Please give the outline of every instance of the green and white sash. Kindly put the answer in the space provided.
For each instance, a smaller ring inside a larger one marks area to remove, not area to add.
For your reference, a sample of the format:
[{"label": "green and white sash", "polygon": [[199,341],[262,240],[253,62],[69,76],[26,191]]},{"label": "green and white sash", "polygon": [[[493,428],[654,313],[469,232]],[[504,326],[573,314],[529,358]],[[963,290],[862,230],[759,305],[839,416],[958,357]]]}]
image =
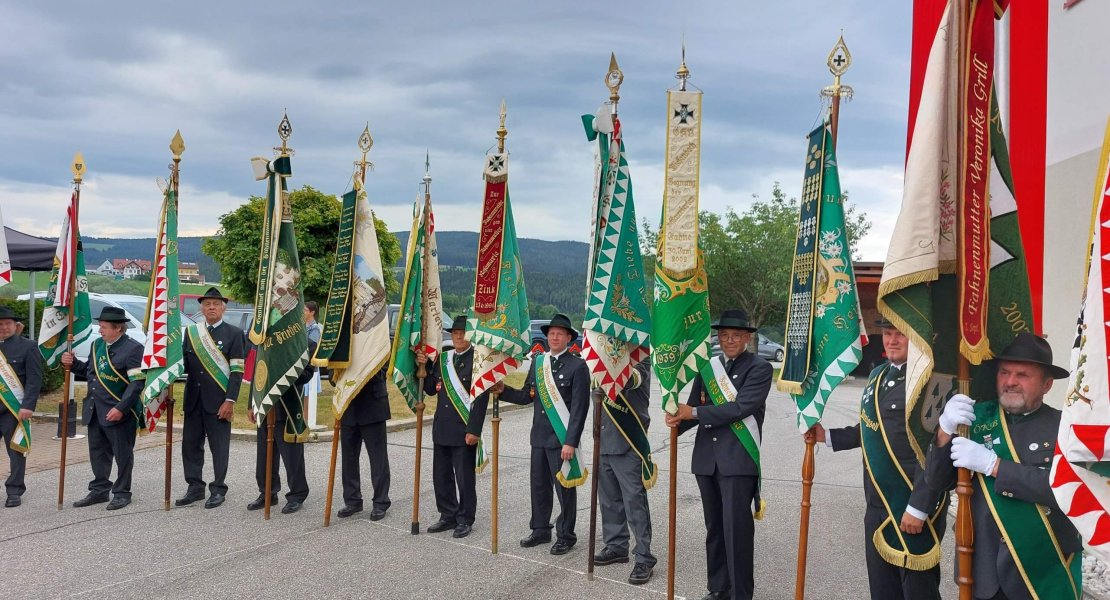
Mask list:
[{"label": "green and white sash", "polygon": [[[1041,600],[1079,600],[1082,596],[1082,552],[1065,555],[1046,515],[1048,509],[1041,505],[1003,496],[994,490],[996,478],[977,474],[977,481],[997,526],[1031,596]],[[976,417],[969,438],[993,450],[1000,459],[1020,463],[1003,411],[998,402],[977,402],[974,407]]]},{"label": "green and white sash", "polygon": [[[561,445],[566,445],[567,428],[569,423],[569,411],[557,388],[547,353],[537,355],[534,359],[537,376],[536,387],[543,408]],[[586,481],[589,471],[582,467],[579,450],[575,448],[574,455],[570,461],[563,461],[560,471],[556,476],[560,484],[567,488],[577,487]]]},{"label": "green and white sash", "polygon": [[30,420],[19,420],[19,413],[24,395],[24,388],[14,370],[7,360],[4,354],[0,349],[0,400],[17,421],[17,426],[10,441],[11,449],[25,454],[29,452],[31,440],[30,431]]},{"label": "green and white sash", "polygon": [[[111,362],[108,352],[108,345],[102,338],[94,341],[93,345],[94,371],[96,378],[113,399],[117,402],[122,401],[128,386],[132,380],[138,380],[143,378],[143,374],[140,368],[133,369],[126,374],[119,372]],[[144,426],[145,422],[142,403],[135,401],[130,410],[140,434],[144,435],[148,432]]]},{"label": "green and white sash", "polygon": [[[761,484],[760,433],[757,421],[754,415],[750,415],[739,422],[730,423],[730,428],[755,463],[758,471],[756,489],[753,500],[752,511],[755,519],[761,520],[765,512],[765,503],[761,497]],[[715,406],[735,401],[738,393],[725,368],[725,359],[722,355],[706,362],[700,373],[709,397]]]},{"label": "green and white sash", "polygon": [[[187,328],[187,333],[190,343],[202,366],[222,390],[226,392],[232,367],[208,331],[207,327],[195,322]],[[239,372],[242,372],[242,363],[240,359]]]},{"label": "green and white sash", "polygon": [[878,397],[884,378],[890,367],[888,363],[873,370],[861,402],[860,423],[860,433],[862,450],[867,472],[886,509],[887,517],[873,534],[872,541],[879,555],[887,562],[898,567],[921,571],[930,569],[938,564],[941,556],[940,540],[934,525],[941,512],[947,510],[947,500],[941,503],[935,512],[927,518],[920,534],[909,534],[900,530],[900,523],[913,489],[913,481],[902,468],[891,446],[878,412]]},{"label": "green and white sash", "polygon": [[[603,395],[602,406],[614,425],[635,453],[642,459],[642,479],[645,489],[651,489],[657,481],[658,470],[651,457],[651,449],[646,430],[638,415],[621,391],[614,401]],[[632,378],[640,379],[639,371],[633,369]]]},{"label": "green and white sash", "polygon": [[[453,365],[454,357],[456,353],[453,349],[442,353],[440,360],[441,380],[444,384],[444,388],[453,406],[460,416],[465,426],[469,423],[470,414],[473,401],[467,388],[462,383]],[[485,451],[483,440],[479,437],[476,456],[475,472],[480,473],[486,467],[488,460]]]}]

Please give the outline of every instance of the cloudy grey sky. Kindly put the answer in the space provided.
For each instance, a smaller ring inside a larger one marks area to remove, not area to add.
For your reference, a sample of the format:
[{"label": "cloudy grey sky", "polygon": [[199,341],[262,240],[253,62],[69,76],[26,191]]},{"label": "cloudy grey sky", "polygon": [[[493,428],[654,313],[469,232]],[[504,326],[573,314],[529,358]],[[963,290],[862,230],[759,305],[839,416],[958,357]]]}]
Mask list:
[{"label": "cloudy grey sky", "polygon": [[804,137],[822,115],[818,90],[832,81],[824,62],[842,27],[855,62],[845,79],[857,97],[842,110],[839,162],[844,186],[876,225],[861,246],[865,259],[882,261],[900,201],[909,67],[910,3],[849,0],[821,4],[806,0],[689,2],[522,2],[222,2],[156,3],[140,1],[30,3],[6,0],[0,2],[0,198],[6,225],[34,234],[56,236],[69,188],[69,166],[75,150],[83,151],[90,172],[82,196],[82,230],[87,236],[153,236],[160,196],[154,180],[167,174],[169,140],[178,128],[185,138],[180,226],[182,235],[213,235],[218,217],[265,188],[251,176],[249,157],[271,154],[283,108],[293,122],[293,188],[306,184],[336,195],[348,189],[358,136],[367,121],[375,140],[367,189],[376,212],[395,230],[407,229],[427,150],[431,155],[434,200],[440,230],[476,230],[480,214],[482,156],[493,143],[501,98],[509,105],[510,188],[519,236],[552,239],[586,239],[594,147],[586,141],[578,116],[595,112],[608,95],[602,80],[613,50],[625,75],[620,106],[638,213],[656,221],[661,206],[665,92],[673,83],[684,33],[692,82],[704,91],[701,206],[716,211],[747,208],[754,194],[768,195],[774,180],[795,196],[802,177]]}]

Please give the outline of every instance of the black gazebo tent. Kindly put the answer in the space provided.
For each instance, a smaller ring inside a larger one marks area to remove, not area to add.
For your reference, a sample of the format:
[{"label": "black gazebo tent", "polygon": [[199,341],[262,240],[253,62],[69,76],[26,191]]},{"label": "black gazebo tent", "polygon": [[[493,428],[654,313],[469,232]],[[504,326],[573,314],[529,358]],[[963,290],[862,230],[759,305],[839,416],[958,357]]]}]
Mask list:
[{"label": "black gazebo tent", "polygon": [[24,271],[52,271],[57,241],[31,236],[8,227],[4,227],[9,257],[13,270]]}]

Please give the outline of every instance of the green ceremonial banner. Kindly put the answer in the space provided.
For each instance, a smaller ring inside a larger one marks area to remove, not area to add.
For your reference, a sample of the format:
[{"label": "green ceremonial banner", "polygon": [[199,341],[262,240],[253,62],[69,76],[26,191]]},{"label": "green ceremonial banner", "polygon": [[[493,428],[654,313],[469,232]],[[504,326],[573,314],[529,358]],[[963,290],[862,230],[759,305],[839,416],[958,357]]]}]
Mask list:
[{"label": "green ceremonial banner", "polygon": [[179,295],[177,230],[178,226],[178,209],[177,196],[172,187],[168,187],[164,195],[155,250],[154,266],[148,297],[147,313],[144,320],[147,335],[141,367],[144,372],[145,384],[140,401],[145,408],[145,421],[148,431],[153,432],[165,406],[166,395],[173,383],[184,371]]},{"label": "green ceremonial banner", "polygon": [[[261,178],[268,178],[268,191],[264,218],[257,289],[255,299],[255,319],[250,335],[257,348],[252,384],[251,403],[258,420],[264,419],[276,402],[283,402],[283,395],[295,382],[309,363],[308,340],[304,322],[303,287],[292,219],[291,207],[285,179],[292,174],[289,156],[283,156],[270,163],[265,157],[252,159]],[[294,395],[297,400],[291,405],[284,406],[287,417],[284,438],[287,442],[304,442],[308,433],[304,420],[299,390]]]},{"label": "green ceremonial banner", "polygon": [[826,122],[809,134],[788,313],[785,362],[777,385],[780,390],[791,393],[797,407],[797,426],[802,433],[820,422],[827,399],[838,384],[859,365],[862,355],[859,304],[832,136]]},{"label": "green ceremonial banner", "polygon": [[[44,310],[40,324],[38,344],[47,369],[59,366],[61,354],[67,350],[68,319],[70,308],[70,276],[75,272],[76,293],[74,298],[73,347],[79,346],[92,334],[92,323],[88,295],[88,286],[85,269],[83,251],[77,224],[72,218],[76,211],[77,197],[75,193],[63,223],[59,237]],[[71,250],[72,246],[76,246],[75,261]]]}]

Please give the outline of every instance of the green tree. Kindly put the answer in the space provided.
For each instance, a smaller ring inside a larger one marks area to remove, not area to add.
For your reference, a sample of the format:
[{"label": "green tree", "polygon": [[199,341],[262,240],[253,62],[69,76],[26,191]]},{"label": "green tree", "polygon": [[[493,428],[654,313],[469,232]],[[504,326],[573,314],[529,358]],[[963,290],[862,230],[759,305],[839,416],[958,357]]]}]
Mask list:
[{"label": "green tree", "polygon": [[[340,218],[341,202],[336,196],[325,194],[307,185],[289,193],[306,298],[326,302],[334,262]],[[253,301],[257,283],[258,257],[265,204],[263,197],[252,196],[249,201],[219,218],[221,228],[214,237],[206,239],[202,245],[203,252],[219,264],[225,293],[241,302]],[[400,246],[395,236],[389,232],[386,224],[375,216],[375,224],[382,264],[386,266],[383,275],[389,294],[397,292],[400,286],[390,268],[401,256]]]}]

